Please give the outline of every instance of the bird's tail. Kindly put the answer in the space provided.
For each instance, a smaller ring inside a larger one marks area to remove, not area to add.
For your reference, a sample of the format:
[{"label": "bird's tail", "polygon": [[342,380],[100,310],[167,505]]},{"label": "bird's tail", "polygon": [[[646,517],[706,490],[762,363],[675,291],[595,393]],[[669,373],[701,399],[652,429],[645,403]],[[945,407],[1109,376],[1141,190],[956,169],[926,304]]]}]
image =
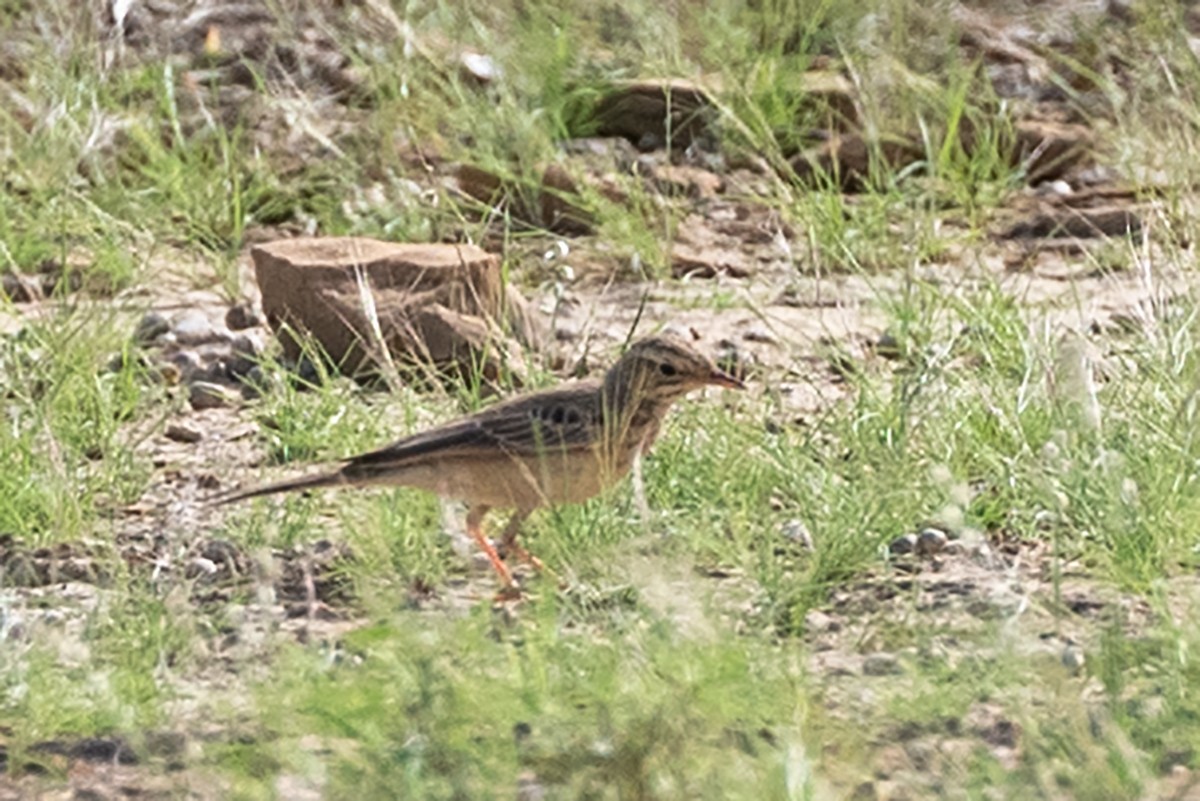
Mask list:
[{"label": "bird's tail", "polygon": [[246,489],[236,490],[216,496],[209,500],[209,505],[220,506],[252,498],[282,493],[338,486],[351,483],[340,469],[333,472],[298,478]]}]

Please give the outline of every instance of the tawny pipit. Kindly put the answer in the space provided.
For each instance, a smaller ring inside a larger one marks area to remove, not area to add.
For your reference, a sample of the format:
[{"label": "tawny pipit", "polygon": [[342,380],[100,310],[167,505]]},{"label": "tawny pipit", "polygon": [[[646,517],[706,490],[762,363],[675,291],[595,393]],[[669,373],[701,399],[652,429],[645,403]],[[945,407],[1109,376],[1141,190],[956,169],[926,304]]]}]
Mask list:
[{"label": "tawny pipit", "polygon": [[657,437],[661,423],[673,402],[705,384],[742,389],[742,381],[716,367],[712,361],[679,337],[662,334],[635,342],[601,380],[581,381],[511,399],[461,419],[400,440],[384,448],[351,458],[338,470],[245,490],[217,500],[221,504],[264,495],[325,487],[386,485],[414,487],[468,503],[467,529],[509,589],[515,586],[511,573],[482,531],[484,516],[494,507],[516,510],[502,535],[502,548],[540,567],[540,563],[515,543],[521,525],[531,512],[541,506],[585,501],[615,483],[629,471],[637,454],[648,449]]}]

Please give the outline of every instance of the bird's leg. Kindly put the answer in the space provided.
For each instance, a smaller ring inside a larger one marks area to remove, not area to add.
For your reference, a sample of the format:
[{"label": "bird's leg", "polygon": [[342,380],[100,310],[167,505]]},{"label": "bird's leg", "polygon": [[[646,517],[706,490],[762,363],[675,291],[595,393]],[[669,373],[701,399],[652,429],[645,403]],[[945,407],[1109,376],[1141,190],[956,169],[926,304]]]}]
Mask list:
[{"label": "bird's leg", "polygon": [[504,585],[504,591],[517,590],[518,585],[507,567],[483,532],[482,527],[483,521],[490,508],[484,504],[469,508],[466,523],[467,532],[488,558],[492,566],[499,575]]},{"label": "bird's leg", "polygon": [[524,509],[519,509],[514,512],[501,535],[500,550],[506,554],[510,553],[521,561],[529,564],[541,572],[545,567],[541,560],[534,556],[517,543],[517,537],[525,520],[530,516],[532,510]]},{"label": "bird's leg", "polygon": [[531,509],[518,509],[510,519],[501,535],[500,547],[506,554],[510,553],[521,561],[531,565],[535,570],[549,575],[558,585],[560,589],[565,589],[569,586],[556,572],[546,567],[542,561],[518,544],[516,540],[524,521],[528,518],[532,511]]}]

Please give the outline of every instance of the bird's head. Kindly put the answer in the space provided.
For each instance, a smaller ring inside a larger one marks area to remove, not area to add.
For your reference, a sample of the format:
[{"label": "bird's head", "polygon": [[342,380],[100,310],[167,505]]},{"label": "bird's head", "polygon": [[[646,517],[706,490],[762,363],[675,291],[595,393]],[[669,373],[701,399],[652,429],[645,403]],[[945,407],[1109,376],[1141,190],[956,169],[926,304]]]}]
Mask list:
[{"label": "bird's head", "polygon": [[610,391],[632,393],[643,401],[668,403],[695,389],[708,385],[739,389],[745,388],[741,380],[717,367],[712,360],[682,338],[671,334],[661,334],[639,340],[631,345],[609,372],[604,383]]}]

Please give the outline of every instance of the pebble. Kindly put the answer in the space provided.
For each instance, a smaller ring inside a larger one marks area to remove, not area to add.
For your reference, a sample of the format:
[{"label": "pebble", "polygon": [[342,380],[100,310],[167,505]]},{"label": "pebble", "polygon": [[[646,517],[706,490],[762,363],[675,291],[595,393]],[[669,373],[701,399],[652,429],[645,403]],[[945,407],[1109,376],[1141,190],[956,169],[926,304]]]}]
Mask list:
[{"label": "pebble", "polygon": [[915,547],[915,551],[918,556],[933,556],[943,551],[949,540],[946,534],[940,530],[932,528],[928,528],[921,531],[916,540]]},{"label": "pebble", "polygon": [[540,781],[535,773],[531,771],[524,771],[518,776],[517,787],[517,797],[518,801],[543,801],[546,797],[546,791],[544,786]]},{"label": "pebble", "polygon": [[261,337],[253,332],[239,334],[233,339],[231,347],[234,354],[254,359],[261,357],[264,349]]},{"label": "pebble", "polygon": [[170,355],[168,362],[176,367],[185,377],[189,379],[203,369],[203,364],[199,354],[194,351],[188,350],[180,350]]},{"label": "pebble", "polygon": [[897,538],[890,543],[889,550],[892,555],[904,555],[912,553],[916,550],[918,542],[917,535],[909,533]]},{"label": "pebble", "polygon": [[491,56],[474,52],[466,51],[460,54],[459,59],[460,65],[467,75],[483,84],[490,84],[500,79],[503,75],[503,69]]},{"label": "pebble", "polygon": [[138,323],[133,333],[134,342],[144,345],[148,345],[170,331],[170,324],[168,320],[163,314],[152,311],[144,315]]},{"label": "pebble", "polygon": [[219,568],[213,561],[203,557],[194,557],[188,565],[186,572],[187,578],[195,578],[202,575],[212,575],[218,572]]},{"label": "pebble", "polygon": [[833,633],[841,630],[842,626],[841,622],[824,612],[816,609],[811,609],[806,613],[804,622],[806,631],[813,633],[819,633],[826,632]]},{"label": "pebble", "polygon": [[1074,194],[1074,190],[1068,182],[1062,179],[1058,179],[1053,181],[1044,182],[1038,185],[1035,190],[1037,194],[1042,196],[1053,195],[1064,197]]},{"label": "pebble", "polygon": [[752,329],[743,333],[743,340],[750,342],[775,345],[779,341],[770,332],[762,329]]},{"label": "pebble", "polygon": [[975,547],[971,553],[972,560],[981,567],[992,569],[999,566],[998,562],[991,548],[986,542],[982,542]]},{"label": "pebble", "polygon": [[223,385],[205,381],[193,381],[189,386],[189,400],[192,407],[197,410],[226,407],[232,405],[238,398]]},{"label": "pebble", "polygon": [[243,356],[235,356],[226,366],[226,373],[229,378],[237,380],[242,379],[250,373],[258,366],[256,361]]},{"label": "pebble", "polygon": [[925,740],[915,740],[904,744],[904,751],[913,768],[918,771],[927,771],[933,765],[938,753],[934,745]]},{"label": "pebble", "polygon": [[14,303],[27,303],[43,299],[44,295],[41,285],[35,278],[15,273],[4,273],[0,280],[0,290]]},{"label": "pebble", "polygon": [[1083,669],[1085,665],[1086,659],[1084,651],[1078,646],[1074,644],[1068,644],[1064,649],[1061,655],[1061,663],[1073,674],[1079,674]]},{"label": "pebble", "polygon": [[898,658],[893,654],[885,652],[876,652],[865,657],[862,667],[863,674],[869,676],[880,676],[901,674],[903,670]]},{"label": "pebble", "polygon": [[857,785],[849,797],[851,801],[878,801],[880,794],[875,782],[871,781],[864,781]]},{"label": "pebble", "polygon": [[308,356],[303,356],[300,360],[295,370],[296,374],[302,382],[315,385],[321,383],[321,372],[313,361]]},{"label": "pebble", "polygon": [[174,386],[180,384],[183,377],[182,372],[177,365],[169,362],[157,365],[157,373],[159,381],[163,384],[169,386]]},{"label": "pebble", "polygon": [[269,387],[269,379],[266,373],[260,366],[256,364],[240,378],[242,396],[248,400],[253,400],[262,396]]},{"label": "pebble", "polygon": [[240,331],[261,326],[264,322],[260,314],[251,304],[242,303],[230,307],[225,316],[225,324],[232,331]]},{"label": "pebble", "polygon": [[966,553],[967,549],[964,543],[959,540],[950,540],[943,546],[943,554],[950,556],[960,556]]},{"label": "pebble", "polygon": [[165,436],[174,441],[184,443],[194,443],[198,442],[203,438],[203,434],[199,429],[183,424],[170,424],[165,431]]},{"label": "pebble", "polygon": [[181,315],[173,324],[171,329],[178,343],[184,345],[198,345],[212,341],[216,336],[214,329],[207,316],[200,312],[192,311]]},{"label": "pebble", "polygon": [[144,733],[144,744],[148,753],[157,757],[168,757],[183,756],[188,743],[187,736],[180,732],[162,730],[158,731],[152,731]]},{"label": "pebble", "polygon": [[806,525],[801,521],[797,519],[792,519],[785,522],[781,528],[781,533],[784,538],[790,542],[795,544],[808,551],[812,551],[814,547],[812,536]]},{"label": "pebble", "polygon": [[875,351],[880,357],[891,360],[896,360],[901,358],[903,354],[898,338],[893,334],[889,332],[883,332],[875,343]]},{"label": "pebble", "polygon": [[206,381],[217,383],[221,383],[233,377],[230,368],[231,361],[237,361],[224,355],[210,353],[202,356],[204,367],[193,375],[194,380]]}]

